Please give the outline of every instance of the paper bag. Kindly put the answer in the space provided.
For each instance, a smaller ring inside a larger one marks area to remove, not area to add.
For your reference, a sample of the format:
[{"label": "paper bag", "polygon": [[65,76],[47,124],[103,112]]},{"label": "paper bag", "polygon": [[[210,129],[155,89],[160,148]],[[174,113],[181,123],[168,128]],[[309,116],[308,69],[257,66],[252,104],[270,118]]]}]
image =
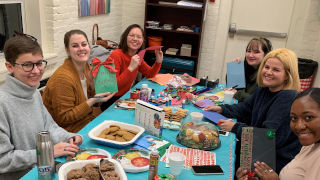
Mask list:
[{"label": "paper bag", "polygon": [[108,92],[115,93],[113,92],[118,92],[117,82],[116,77],[116,70],[114,69],[114,65],[112,60],[109,58],[103,62],[101,64],[101,62],[98,58],[94,58],[93,60],[92,58],[92,65],[93,69],[91,72],[93,76],[94,80],[95,92],[96,94]]},{"label": "paper bag", "polygon": [[249,171],[253,171],[254,169],[254,163],[257,161],[264,162],[270,167],[273,169],[276,169],[276,156],[275,135],[275,131],[271,129],[260,128],[252,127],[243,127],[242,130],[241,142],[240,159],[240,166],[242,169],[246,169]]}]

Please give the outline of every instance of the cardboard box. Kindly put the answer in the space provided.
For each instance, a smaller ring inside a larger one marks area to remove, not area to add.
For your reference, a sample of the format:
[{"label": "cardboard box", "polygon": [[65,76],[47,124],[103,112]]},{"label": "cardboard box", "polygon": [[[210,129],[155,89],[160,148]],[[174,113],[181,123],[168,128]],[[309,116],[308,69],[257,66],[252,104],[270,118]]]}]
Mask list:
[{"label": "cardboard box", "polygon": [[188,44],[182,44],[180,54],[182,56],[189,56],[190,58],[191,54],[192,45]]}]

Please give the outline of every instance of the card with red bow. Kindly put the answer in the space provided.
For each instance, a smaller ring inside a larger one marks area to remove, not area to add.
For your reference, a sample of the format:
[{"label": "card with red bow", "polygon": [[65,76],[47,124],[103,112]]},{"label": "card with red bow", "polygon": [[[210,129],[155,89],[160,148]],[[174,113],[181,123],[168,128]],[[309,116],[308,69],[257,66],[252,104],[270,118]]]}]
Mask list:
[{"label": "card with red bow", "polygon": [[92,59],[92,69],[91,73],[93,76],[94,80],[95,92],[96,94],[108,92],[115,93],[113,92],[118,92],[117,82],[116,77],[116,72],[117,70],[115,68],[113,59],[109,58],[105,60],[101,60],[97,57]]}]

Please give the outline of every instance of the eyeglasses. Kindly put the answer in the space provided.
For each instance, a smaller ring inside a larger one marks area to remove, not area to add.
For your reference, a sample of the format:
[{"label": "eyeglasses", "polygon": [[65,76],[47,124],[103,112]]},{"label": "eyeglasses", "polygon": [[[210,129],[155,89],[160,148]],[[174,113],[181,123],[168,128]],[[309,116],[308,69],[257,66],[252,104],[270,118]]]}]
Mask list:
[{"label": "eyeglasses", "polygon": [[143,39],[143,36],[139,35],[131,34],[127,35],[131,38],[135,38],[136,37],[138,39]]},{"label": "eyeglasses", "polygon": [[43,60],[42,61],[35,63],[25,63],[21,64],[15,63],[15,65],[21,65],[23,70],[26,72],[31,72],[34,68],[35,64],[39,70],[43,70],[47,65],[47,61]]},{"label": "eyeglasses", "polygon": [[21,32],[14,30],[15,35],[27,37],[28,38],[35,42],[37,42],[37,38],[34,37],[34,36],[27,34],[25,34]]}]

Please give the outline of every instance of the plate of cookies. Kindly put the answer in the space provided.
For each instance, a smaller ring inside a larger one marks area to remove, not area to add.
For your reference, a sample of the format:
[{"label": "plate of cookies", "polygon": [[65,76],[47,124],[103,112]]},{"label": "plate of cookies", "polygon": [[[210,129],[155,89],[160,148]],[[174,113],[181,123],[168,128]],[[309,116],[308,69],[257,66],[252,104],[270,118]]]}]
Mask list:
[{"label": "plate of cookies", "polygon": [[149,169],[149,157],[150,155],[148,151],[141,149],[132,148],[128,149],[123,149],[119,151],[112,156],[112,158],[118,161],[126,172],[136,173],[146,171]]},{"label": "plate of cookies", "polygon": [[145,130],[144,128],[136,125],[110,120],[106,120],[91,130],[88,134],[89,138],[90,138],[100,144],[109,146],[117,148],[122,148],[131,144],[135,142],[141,135]]},{"label": "plate of cookies", "polygon": [[188,110],[180,108],[179,108],[176,110],[172,108],[169,106],[164,106],[166,107],[162,107],[165,113],[165,118],[163,126],[165,128],[174,130],[178,130],[180,129],[182,120],[187,116]]}]

